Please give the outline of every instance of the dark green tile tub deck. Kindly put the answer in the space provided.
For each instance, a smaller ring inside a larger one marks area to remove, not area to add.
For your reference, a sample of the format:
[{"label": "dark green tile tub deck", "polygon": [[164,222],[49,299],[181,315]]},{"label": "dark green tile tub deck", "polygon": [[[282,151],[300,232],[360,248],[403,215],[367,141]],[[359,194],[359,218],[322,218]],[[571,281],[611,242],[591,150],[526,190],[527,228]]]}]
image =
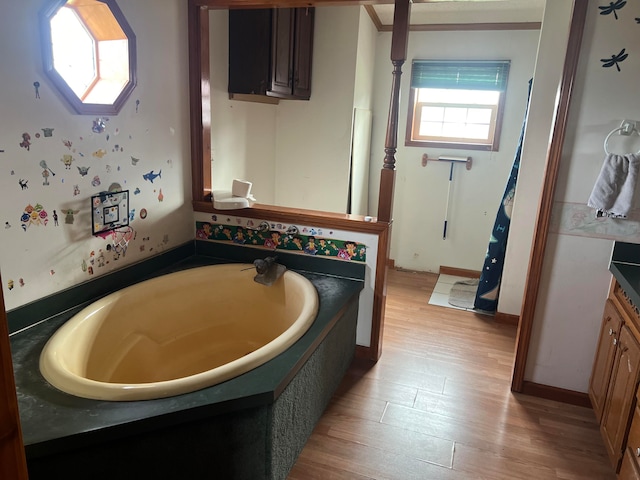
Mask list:
[{"label": "dark green tile tub deck", "polygon": [[[363,287],[362,280],[298,271],[312,282],[318,291],[321,306],[316,320],[307,333],[287,351],[258,368],[221,384],[190,393],[163,399],[131,402],[109,402],[84,399],[63,393],[49,385],[40,374],[38,366],[39,355],[48,337],[83,306],[68,310],[11,337],[15,376],[25,447],[32,479],[46,478],[57,471],[69,478],[116,478],[143,478],[138,476],[151,457],[157,457],[154,475],[146,478],[174,478],[178,467],[195,475],[204,475],[205,469],[211,469],[212,476],[194,476],[181,478],[284,478],[352,359],[355,349],[355,328],[359,292]],[[225,261],[197,254],[160,270],[156,274]],[[87,462],[99,462],[95,471],[88,472],[83,469]],[[279,423],[278,417],[288,417]]]}]

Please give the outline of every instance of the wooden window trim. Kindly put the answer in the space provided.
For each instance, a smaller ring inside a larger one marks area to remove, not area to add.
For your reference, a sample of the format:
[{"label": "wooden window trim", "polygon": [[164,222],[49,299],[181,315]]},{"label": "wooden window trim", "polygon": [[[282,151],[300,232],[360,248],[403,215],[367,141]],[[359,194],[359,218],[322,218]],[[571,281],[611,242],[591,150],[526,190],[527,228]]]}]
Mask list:
[{"label": "wooden window trim", "polygon": [[466,137],[425,136],[419,134],[419,127],[422,122],[422,107],[428,107],[430,106],[448,108],[447,107],[472,109],[477,108],[487,109],[491,110],[491,119],[488,125],[489,129],[488,140],[486,142],[478,142],[478,144],[487,145],[493,145],[495,134],[495,126],[497,118],[498,105],[486,104],[462,104],[426,102],[415,102],[412,130],[412,139],[416,141],[425,141],[449,143],[474,143],[472,138]]},{"label": "wooden window trim", "polygon": [[[449,148],[473,150],[488,151],[498,151],[500,142],[501,128],[504,110],[505,96],[505,92],[501,92],[495,113],[495,121],[493,125],[493,141],[490,143],[475,143],[466,139],[450,139],[445,137],[438,139],[422,140],[418,138],[414,131],[420,123],[415,121],[418,114],[417,109],[418,105],[428,103],[424,102],[419,103],[416,101],[417,89],[412,87],[409,94],[409,103],[407,117],[405,141],[405,146],[428,148]],[[488,107],[494,108],[493,105]]]}]

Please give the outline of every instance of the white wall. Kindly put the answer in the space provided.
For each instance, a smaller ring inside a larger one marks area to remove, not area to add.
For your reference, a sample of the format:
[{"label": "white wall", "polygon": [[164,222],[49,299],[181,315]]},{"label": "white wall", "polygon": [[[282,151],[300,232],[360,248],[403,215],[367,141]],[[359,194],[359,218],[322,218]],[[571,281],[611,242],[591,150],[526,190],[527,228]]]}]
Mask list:
[{"label": "white wall", "polygon": [[[513,162],[525,112],[529,80],[533,75],[539,31],[525,31],[427,32],[410,32],[407,59],[403,69],[400,106],[393,232],[391,243],[391,255],[397,266],[414,270],[437,272],[441,265],[476,270],[481,270],[495,217]],[[511,59],[511,64],[499,152],[410,147],[404,147],[410,81],[411,63],[412,59]],[[371,156],[370,193],[370,209],[376,206],[391,88],[390,33],[381,33],[378,38],[377,53],[373,136]],[[420,166],[423,152],[435,159],[441,155],[472,156],[474,166],[468,172],[463,165],[455,165],[452,187],[447,238],[443,240],[443,223],[446,205],[449,163],[429,161],[425,167]]]},{"label": "white wall", "polygon": [[346,212],[352,115],[355,102],[366,102],[367,88],[360,88],[356,99],[356,69],[372,68],[358,58],[359,31],[363,30],[372,39],[370,27],[360,28],[361,21],[371,23],[370,19],[362,14],[362,7],[355,6],[345,7],[316,7],[314,34],[311,99],[307,101],[281,100],[278,106],[228,100],[227,88],[228,40],[227,12],[214,10],[210,14],[212,37],[211,45],[212,101],[212,181],[214,189],[230,189],[232,178],[243,178],[252,182],[254,196],[261,203],[337,212]]},{"label": "white wall", "polygon": [[[43,73],[38,26],[38,12],[44,2],[37,0],[0,3],[0,61],[2,68],[0,87],[0,157],[0,218],[5,227],[0,230],[0,263],[6,308],[10,309],[92,278],[82,267],[83,261],[89,266],[102,250],[105,255],[105,266],[93,266],[95,277],[193,239],[190,186],[187,39],[187,4],[179,0],[119,0],[119,5],[137,37],[137,63],[138,85],[120,113],[109,117],[104,134],[92,133],[93,116],[73,114],[53,90]],[[131,241],[125,256],[116,260],[106,251],[107,241],[91,235],[90,196],[107,189],[115,181],[131,191],[130,208],[136,211],[131,225],[137,232],[136,239]],[[27,205],[41,204],[48,213],[48,225],[32,225],[22,230],[20,218]],[[44,160],[56,175],[48,177],[49,185],[44,185],[40,160]],[[70,170],[66,170],[59,159],[69,152],[76,158]],[[23,133],[30,133],[32,141],[29,151],[19,146]],[[151,184],[141,176],[152,170],[163,174]],[[73,224],[67,224],[63,209],[76,211]],[[43,128],[54,128],[53,137],[35,137]],[[89,166],[89,175],[81,177],[76,166]],[[40,82],[40,98],[35,98],[34,81]],[[28,189],[21,190],[18,179],[28,179]],[[102,148],[107,153],[101,159],[91,154]],[[146,219],[140,219],[139,212],[144,207],[148,212]],[[59,215],[59,226],[53,223],[53,209]],[[95,176],[100,177],[100,186],[90,185]],[[72,141],[72,146],[67,149],[62,140]],[[136,166],[132,165],[131,156],[140,159]],[[78,185],[80,193],[74,196],[74,185]],[[10,290],[7,285],[11,279],[15,286]]]},{"label": "white wall", "polygon": [[500,312],[519,316],[521,310],[529,260],[540,194],[542,189],[545,163],[554,121],[553,116],[565,58],[573,0],[549,0],[546,4],[538,49],[535,74],[524,142],[521,157],[521,163],[506,253],[498,307]]},{"label": "white wall", "polygon": [[[640,98],[637,94],[637,80],[640,64],[638,41],[638,26],[635,19],[640,13],[631,2],[618,12],[618,21],[613,15],[601,16],[597,2],[589,3],[576,83],[571,103],[570,115],[554,203],[554,215],[569,211],[568,220],[559,222],[549,240],[544,262],[544,267],[525,379],[544,384],[586,393],[597,340],[598,331],[611,276],[607,270],[612,246],[611,238],[637,242],[637,235],[629,240],[627,232],[637,231],[640,224],[637,220],[600,220],[594,229],[593,210],[584,207],[604,160],[603,141],[609,132],[618,127],[623,119],[640,120]],[[625,47],[629,57],[620,64],[620,73],[613,67],[604,69],[602,60],[619,53]],[[615,153],[628,153],[617,148],[622,144],[615,138],[610,146]],[[640,139],[625,147],[631,150],[640,150]]]}]

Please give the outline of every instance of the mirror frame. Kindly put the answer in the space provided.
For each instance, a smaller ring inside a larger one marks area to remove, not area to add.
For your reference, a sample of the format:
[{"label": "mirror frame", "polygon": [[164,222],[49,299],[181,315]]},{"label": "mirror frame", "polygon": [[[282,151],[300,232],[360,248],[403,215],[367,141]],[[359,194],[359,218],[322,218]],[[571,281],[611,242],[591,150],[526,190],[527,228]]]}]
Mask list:
[{"label": "mirror frame", "polygon": [[55,88],[76,113],[83,115],[117,115],[137,85],[137,75],[136,38],[133,31],[115,0],[96,0],[107,5],[127,37],[129,54],[129,80],[116,99],[112,104],[84,103],[69,86],[62,76],[54,69],[51,36],[50,20],[62,6],[66,4],[68,0],[51,0],[43,7],[39,13],[42,58],[44,72]]}]

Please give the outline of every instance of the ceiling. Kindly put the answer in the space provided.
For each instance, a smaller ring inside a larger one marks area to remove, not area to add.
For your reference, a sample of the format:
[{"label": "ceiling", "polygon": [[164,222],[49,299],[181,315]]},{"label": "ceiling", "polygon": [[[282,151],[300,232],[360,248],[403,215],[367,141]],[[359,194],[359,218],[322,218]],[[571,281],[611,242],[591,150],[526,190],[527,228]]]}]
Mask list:
[{"label": "ceiling", "polygon": [[[415,0],[411,6],[411,15],[410,19],[412,28],[417,29],[421,26],[438,25],[477,24],[539,24],[542,20],[545,0]],[[376,4],[367,9],[375,22],[383,30],[389,30],[393,23],[394,4]],[[378,17],[379,22],[373,17]]]}]

